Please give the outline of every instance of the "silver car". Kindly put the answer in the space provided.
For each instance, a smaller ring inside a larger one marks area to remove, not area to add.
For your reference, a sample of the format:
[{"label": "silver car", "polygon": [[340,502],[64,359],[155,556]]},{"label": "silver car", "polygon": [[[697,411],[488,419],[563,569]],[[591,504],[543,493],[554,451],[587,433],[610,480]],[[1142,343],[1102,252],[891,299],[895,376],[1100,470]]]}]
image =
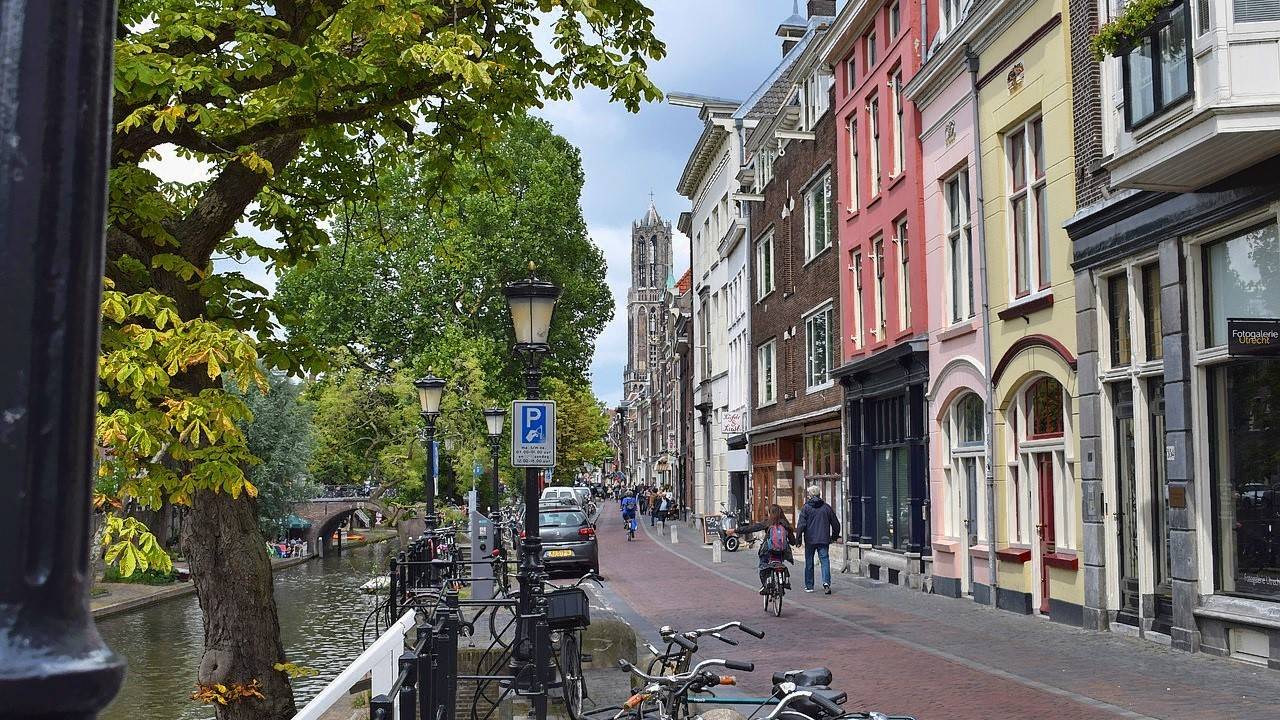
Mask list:
[{"label": "silver car", "polygon": [[570,505],[544,505],[539,508],[539,526],[543,549],[543,564],[549,571],[572,570],[579,574],[584,574],[588,571],[599,573],[598,546],[594,527],[589,521],[583,509]]}]

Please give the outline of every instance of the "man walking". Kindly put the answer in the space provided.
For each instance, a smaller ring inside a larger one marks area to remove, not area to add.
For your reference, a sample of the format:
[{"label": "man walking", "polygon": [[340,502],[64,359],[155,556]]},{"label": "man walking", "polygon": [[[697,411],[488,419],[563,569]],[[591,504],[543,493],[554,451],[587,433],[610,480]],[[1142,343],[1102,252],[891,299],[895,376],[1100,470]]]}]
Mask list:
[{"label": "man walking", "polygon": [[805,553],[804,580],[806,592],[814,592],[814,557],[816,553],[821,563],[823,587],[826,594],[830,594],[831,575],[828,548],[830,543],[839,539],[841,528],[839,521],[833,508],[824,502],[816,485],[810,485],[807,489],[807,500],[800,513],[796,529],[804,543]]}]

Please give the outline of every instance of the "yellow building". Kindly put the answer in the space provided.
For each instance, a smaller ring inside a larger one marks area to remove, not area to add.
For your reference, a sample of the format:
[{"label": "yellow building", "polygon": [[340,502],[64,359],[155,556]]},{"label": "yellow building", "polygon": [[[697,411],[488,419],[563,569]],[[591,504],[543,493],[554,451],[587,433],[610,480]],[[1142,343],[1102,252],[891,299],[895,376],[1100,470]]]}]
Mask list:
[{"label": "yellow building", "polygon": [[978,103],[977,134],[981,159],[981,194],[990,331],[993,402],[992,461],[997,555],[996,604],[1004,609],[1046,615],[1057,621],[1081,625],[1084,596],[1081,519],[1076,394],[1076,325],[1071,244],[1062,226],[1075,210],[1073,124],[1066,3],[1056,0],[1025,2],[1001,0],[981,4],[964,28],[977,68],[970,67]]}]

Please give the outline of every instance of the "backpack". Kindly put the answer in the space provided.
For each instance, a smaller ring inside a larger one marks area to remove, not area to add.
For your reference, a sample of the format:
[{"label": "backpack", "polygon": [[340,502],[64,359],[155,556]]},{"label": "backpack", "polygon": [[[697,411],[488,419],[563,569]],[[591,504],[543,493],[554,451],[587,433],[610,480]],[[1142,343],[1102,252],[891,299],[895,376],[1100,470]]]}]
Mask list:
[{"label": "backpack", "polygon": [[767,547],[770,552],[780,553],[785,552],[788,546],[787,537],[788,534],[785,526],[780,523],[770,526],[767,532]]},{"label": "backpack", "polygon": [[622,508],[625,510],[634,510],[637,504],[635,498],[629,496],[622,499]]}]

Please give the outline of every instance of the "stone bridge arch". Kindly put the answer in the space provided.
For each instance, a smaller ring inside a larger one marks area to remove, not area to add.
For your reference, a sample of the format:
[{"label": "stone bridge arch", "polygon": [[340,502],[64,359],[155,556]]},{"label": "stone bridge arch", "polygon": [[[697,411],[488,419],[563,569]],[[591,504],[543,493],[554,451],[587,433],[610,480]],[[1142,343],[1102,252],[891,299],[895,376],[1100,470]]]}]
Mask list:
[{"label": "stone bridge arch", "polygon": [[372,516],[374,512],[381,512],[384,518],[392,517],[391,509],[381,501],[365,497],[354,497],[350,498],[319,498],[295,504],[293,510],[294,514],[310,522],[311,526],[306,533],[305,539],[319,557],[324,557],[329,546],[329,539],[340,524],[357,511],[363,510]]}]

